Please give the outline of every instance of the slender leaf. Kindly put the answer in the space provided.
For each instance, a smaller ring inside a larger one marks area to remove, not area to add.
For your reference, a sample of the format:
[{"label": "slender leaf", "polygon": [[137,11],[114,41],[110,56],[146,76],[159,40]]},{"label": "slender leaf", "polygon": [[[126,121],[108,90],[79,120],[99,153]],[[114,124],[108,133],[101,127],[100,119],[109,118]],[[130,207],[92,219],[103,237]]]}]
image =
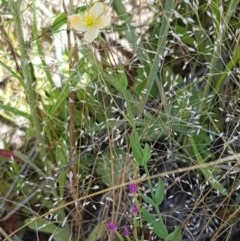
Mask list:
[{"label": "slender leaf", "polygon": [[147,196],[143,194],[140,196],[143,198],[144,202],[149,204],[153,206],[155,205],[155,204],[154,200]]},{"label": "slender leaf", "polygon": [[143,155],[142,162],[143,160],[143,164],[145,164],[150,160],[151,156],[151,150],[149,145],[147,144],[145,144],[145,146],[143,150],[142,151]]},{"label": "slender leaf", "polygon": [[175,230],[166,237],[164,241],[182,241],[182,233],[180,228],[179,227],[175,227]]},{"label": "slender leaf", "polygon": [[138,163],[139,165],[143,165],[143,154],[142,149],[140,144],[139,139],[136,133],[134,133],[130,138],[130,143],[133,153],[134,157]]},{"label": "slender leaf", "polygon": [[42,232],[46,233],[51,234],[51,235],[55,241],[71,241],[71,237],[67,228],[62,228],[55,225],[54,223],[43,218],[36,218],[34,221],[30,219],[27,219],[25,222],[29,228],[30,228],[33,230]]},{"label": "slender leaf", "polygon": [[155,201],[156,205],[160,205],[162,202],[164,198],[164,182],[160,179],[158,183],[157,188],[155,192],[154,199],[154,203]]},{"label": "slender leaf", "polygon": [[158,219],[154,219],[156,218],[146,210],[144,208],[143,210],[143,216],[145,221],[147,221],[147,222],[153,230],[156,235],[159,235],[157,236],[164,239],[168,236],[168,232],[166,227],[163,223],[162,220]]},{"label": "slender leaf", "polygon": [[87,241],[95,241],[101,239],[106,228],[104,223],[103,222],[99,222],[93,229],[89,235],[87,239]]}]

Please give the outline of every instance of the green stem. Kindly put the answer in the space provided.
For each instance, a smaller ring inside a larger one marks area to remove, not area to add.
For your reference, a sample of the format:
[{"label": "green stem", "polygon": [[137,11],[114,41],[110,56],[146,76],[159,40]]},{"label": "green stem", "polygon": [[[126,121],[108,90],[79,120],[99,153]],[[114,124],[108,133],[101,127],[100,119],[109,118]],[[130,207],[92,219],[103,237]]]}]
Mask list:
[{"label": "green stem", "polygon": [[[153,205],[153,206],[157,214],[158,219],[160,223],[160,227],[164,228],[164,231],[166,237],[168,234],[167,228],[166,227],[163,221],[161,213],[158,205],[156,204]],[[144,170],[148,178],[147,180],[149,189],[150,189],[151,193],[152,201],[154,198],[153,186],[150,178],[149,178],[150,176],[147,165],[147,163],[144,163]]]},{"label": "green stem", "polygon": [[54,85],[51,74],[49,70],[49,68],[44,58],[44,54],[40,41],[39,35],[40,35],[38,31],[37,22],[37,10],[35,4],[35,0],[33,3],[33,38],[36,42],[37,50],[38,50],[38,54],[41,60],[41,62],[43,69],[44,70],[48,81],[52,86]]},{"label": "green stem", "polygon": [[220,2],[219,0],[214,0],[212,6],[212,11],[214,16],[215,30],[215,43],[214,50],[212,56],[213,56],[210,63],[210,70],[208,80],[207,80],[203,95],[203,100],[201,105],[201,109],[206,105],[209,94],[211,87],[215,87],[215,84],[218,89],[219,89],[219,81],[217,81],[214,85],[214,81],[217,75],[218,77],[221,72],[222,72],[221,68],[221,64],[219,67],[219,58],[221,58],[222,54],[222,44],[226,31],[229,22],[231,17],[236,10],[237,7],[240,1],[240,0],[231,0],[227,13],[225,15],[219,10],[224,8],[223,7]]},{"label": "green stem", "polygon": [[[147,90],[145,94],[143,96],[141,104],[141,109],[139,115],[139,116],[143,113],[144,107],[146,103],[148,98],[154,82],[156,81],[157,75],[159,71],[161,63],[161,57],[163,57],[164,52],[167,41],[168,32],[169,30],[170,22],[169,22],[171,18],[175,2],[175,0],[167,0],[165,4],[165,15],[164,13],[158,36],[159,37],[157,49],[155,57],[151,67],[150,73],[148,77],[146,89]],[[161,89],[162,84],[160,78],[159,83]],[[163,92],[159,94],[163,95]]]},{"label": "green stem", "polygon": [[46,158],[46,147],[44,138],[42,133],[41,120],[39,113],[39,110],[38,106],[39,104],[36,92],[35,91],[36,79],[34,74],[34,70],[27,53],[23,32],[23,29],[21,15],[21,10],[22,0],[15,1],[17,2],[10,1],[10,5],[14,19],[17,29],[17,36],[19,44],[19,48],[21,55],[21,66],[24,80],[23,81],[24,88],[25,92],[30,108],[32,119],[32,123],[36,133],[36,137],[39,144],[41,158],[44,159],[45,156]]}]

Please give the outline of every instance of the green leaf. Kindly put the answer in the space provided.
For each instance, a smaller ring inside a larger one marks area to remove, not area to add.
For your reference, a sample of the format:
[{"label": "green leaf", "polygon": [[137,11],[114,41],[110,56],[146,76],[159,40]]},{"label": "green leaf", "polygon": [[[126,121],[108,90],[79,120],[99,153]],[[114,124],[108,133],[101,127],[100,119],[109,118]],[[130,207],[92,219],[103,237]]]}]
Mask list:
[{"label": "green leaf", "polygon": [[143,154],[142,150],[137,133],[134,133],[130,138],[130,145],[132,149],[134,157],[138,163],[139,165],[143,165],[144,161],[143,163]]},{"label": "green leaf", "polygon": [[178,36],[182,36],[181,37],[182,42],[186,44],[194,47],[194,38],[190,36],[188,32],[187,32],[188,30],[186,26],[185,27],[178,25],[175,26],[175,31]]},{"label": "green leaf", "polygon": [[66,25],[67,18],[65,13],[61,13],[57,15],[52,24],[51,29],[53,32],[57,32],[65,23]]},{"label": "green leaf", "polygon": [[154,233],[159,237],[164,239],[168,236],[168,232],[166,226],[163,224],[162,219],[154,219],[156,218],[145,209],[143,209],[143,215],[144,219],[153,229]]},{"label": "green leaf", "polygon": [[87,241],[93,241],[100,240],[102,238],[103,234],[103,233],[105,230],[105,224],[102,222],[101,222],[97,224],[94,228],[89,235],[87,239]]},{"label": "green leaf", "polygon": [[5,104],[4,105],[4,101],[0,100],[0,109],[5,111],[9,112],[9,115],[11,112],[11,115],[18,115],[26,118],[30,120],[32,119],[32,116],[30,115],[26,112],[22,111],[18,109]]},{"label": "green leaf", "polygon": [[[25,221],[28,225],[27,226],[33,230],[39,231],[50,234],[54,233],[56,231],[57,227],[55,224],[48,220],[43,218],[36,218],[34,221],[30,219],[28,219]],[[30,222],[29,224],[27,223]]]},{"label": "green leaf", "polygon": [[2,68],[9,72],[12,76],[16,78],[21,82],[21,76],[13,71],[13,69],[9,66],[0,60],[0,66],[4,67]]},{"label": "green leaf", "polygon": [[149,160],[151,157],[151,150],[149,145],[147,144],[145,144],[145,146],[142,152],[143,152],[143,159],[142,160],[143,164],[146,164]]},{"label": "green leaf", "polygon": [[71,239],[68,239],[71,237],[69,232],[67,228],[60,228],[50,221],[43,218],[36,218],[35,220],[29,219],[28,218],[25,222],[29,228],[33,230],[42,232],[47,233],[52,235],[54,240],[57,241],[64,241],[68,240],[71,241]]},{"label": "green leaf", "polygon": [[158,185],[154,195],[154,202],[157,204],[155,205],[160,205],[162,202],[164,198],[164,182],[160,179],[158,183]]},{"label": "green leaf", "polygon": [[[59,143],[60,144],[56,145],[55,154],[57,161],[58,159],[59,166],[58,166],[59,168],[65,167],[66,163],[66,158],[65,153],[67,153],[67,146],[63,139],[59,139]],[[65,188],[66,178],[67,180],[66,170],[67,169],[63,168],[59,174],[57,179],[59,184],[59,195],[60,199],[62,199],[64,194]]]},{"label": "green leaf", "polygon": [[150,224],[154,222],[155,222],[155,217],[151,214],[145,209],[143,209],[143,216],[145,221]]},{"label": "green leaf", "polygon": [[[205,178],[216,191],[221,194],[226,195],[227,195],[227,192],[223,185],[219,182],[214,174],[214,172],[209,168],[201,168],[201,172],[202,172]],[[190,137],[189,140],[193,149],[194,153],[195,156],[198,164],[204,164],[205,162],[205,161],[202,157],[201,152],[200,154],[199,149],[193,137]]]},{"label": "green leaf", "polygon": [[240,46],[238,46],[236,50],[235,49],[234,53],[230,59],[230,60],[227,65],[225,69],[221,74],[221,75],[218,80],[215,88],[214,89],[215,92],[218,93],[219,93],[219,89],[223,86],[224,81],[225,81],[228,74],[229,74],[239,61],[240,59]]},{"label": "green leaf", "polygon": [[182,241],[182,233],[180,228],[179,227],[175,227],[175,230],[171,233],[165,238],[165,241]]},{"label": "green leaf", "polygon": [[14,154],[17,156],[31,167],[42,177],[46,177],[46,174],[32,161],[34,160],[30,160],[28,156],[25,155],[18,151],[14,151]]},{"label": "green leaf", "polygon": [[[167,39],[170,26],[170,20],[172,16],[174,7],[176,1],[174,0],[165,1],[164,13],[163,16],[159,30],[158,39],[158,43],[156,53],[152,63],[151,70],[147,79],[146,86],[146,90],[147,90],[144,95],[141,104],[142,113],[145,106],[154,83],[157,80],[158,76],[159,68],[162,64],[161,56],[163,56],[164,55],[165,47],[167,43]],[[160,78],[159,86],[163,85],[162,84],[162,81]]]},{"label": "green leaf", "polygon": [[128,81],[125,73],[123,67],[122,70],[123,71],[120,75],[119,81],[118,79],[117,81],[121,89],[126,90],[128,85]]},{"label": "green leaf", "polygon": [[153,207],[155,204],[154,200],[153,200],[149,197],[143,194],[142,193],[142,197],[144,201],[145,202],[152,205]]},{"label": "green leaf", "polygon": [[130,100],[132,96],[131,96],[129,91],[127,89],[128,82],[127,77],[125,73],[123,68],[120,66],[119,72],[121,73],[115,74],[105,74],[104,79],[111,85],[123,96],[123,93],[127,93],[129,100]]}]

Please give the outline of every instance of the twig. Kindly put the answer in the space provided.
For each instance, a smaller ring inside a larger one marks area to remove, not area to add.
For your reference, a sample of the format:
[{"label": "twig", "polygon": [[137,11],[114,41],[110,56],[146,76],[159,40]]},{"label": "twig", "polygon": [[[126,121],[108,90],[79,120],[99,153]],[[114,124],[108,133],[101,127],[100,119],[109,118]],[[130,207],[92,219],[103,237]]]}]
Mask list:
[{"label": "twig", "polygon": [[[71,90],[68,97],[69,121],[69,136],[70,152],[70,156],[73,157],[74,155],[75,145],[76,141],[75,134],[75,128],[74,113],[76,96],[76,92],[73,90]],[[77,56],[75,51],[73,51],[71,40],[70,31],[70,27],[68,22],[67,24],[67,37],[68,43],[69,61],[68,59],[69,67],[69,71],[71,74],[74,64],[74,62],[77,61]],[[77,174],[76,170],[75,165],[72,165],[68,167],[69,174],[72,171],[74,183],[77,183],[77,179],[76,174]],[[63,3],[64,11],[68,17],[69,11],[64,0]],[[72,1],[69,2],[69,7],[72,6]]]}]

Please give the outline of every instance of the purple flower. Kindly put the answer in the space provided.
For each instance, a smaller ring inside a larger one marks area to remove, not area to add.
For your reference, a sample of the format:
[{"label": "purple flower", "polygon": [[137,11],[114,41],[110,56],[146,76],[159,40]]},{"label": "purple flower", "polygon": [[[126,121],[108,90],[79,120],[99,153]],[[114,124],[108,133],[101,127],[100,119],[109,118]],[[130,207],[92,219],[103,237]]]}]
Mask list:
[{"label": "purple flower", "polygon": [[128,188],[129,186],[129,191],[131,194],[135,194],[137,191],[137,187],[135,183],[133,183],[129,184]]},{"label": "purple flower", "polygon": [[134,204],[133,203],[131,210],[134,215],[138,213],[138,209],[136,205]]},{"label": "purple flower", "polygon": [[123,233],[125,237],[129,237],[130,232],[129,231],[127,227],[124,227]]},{"label": "purple flower", "polygon": [[116,225],[112,222],[108,222],[106,225],[107,229],[110,231],[116,231]]}]

